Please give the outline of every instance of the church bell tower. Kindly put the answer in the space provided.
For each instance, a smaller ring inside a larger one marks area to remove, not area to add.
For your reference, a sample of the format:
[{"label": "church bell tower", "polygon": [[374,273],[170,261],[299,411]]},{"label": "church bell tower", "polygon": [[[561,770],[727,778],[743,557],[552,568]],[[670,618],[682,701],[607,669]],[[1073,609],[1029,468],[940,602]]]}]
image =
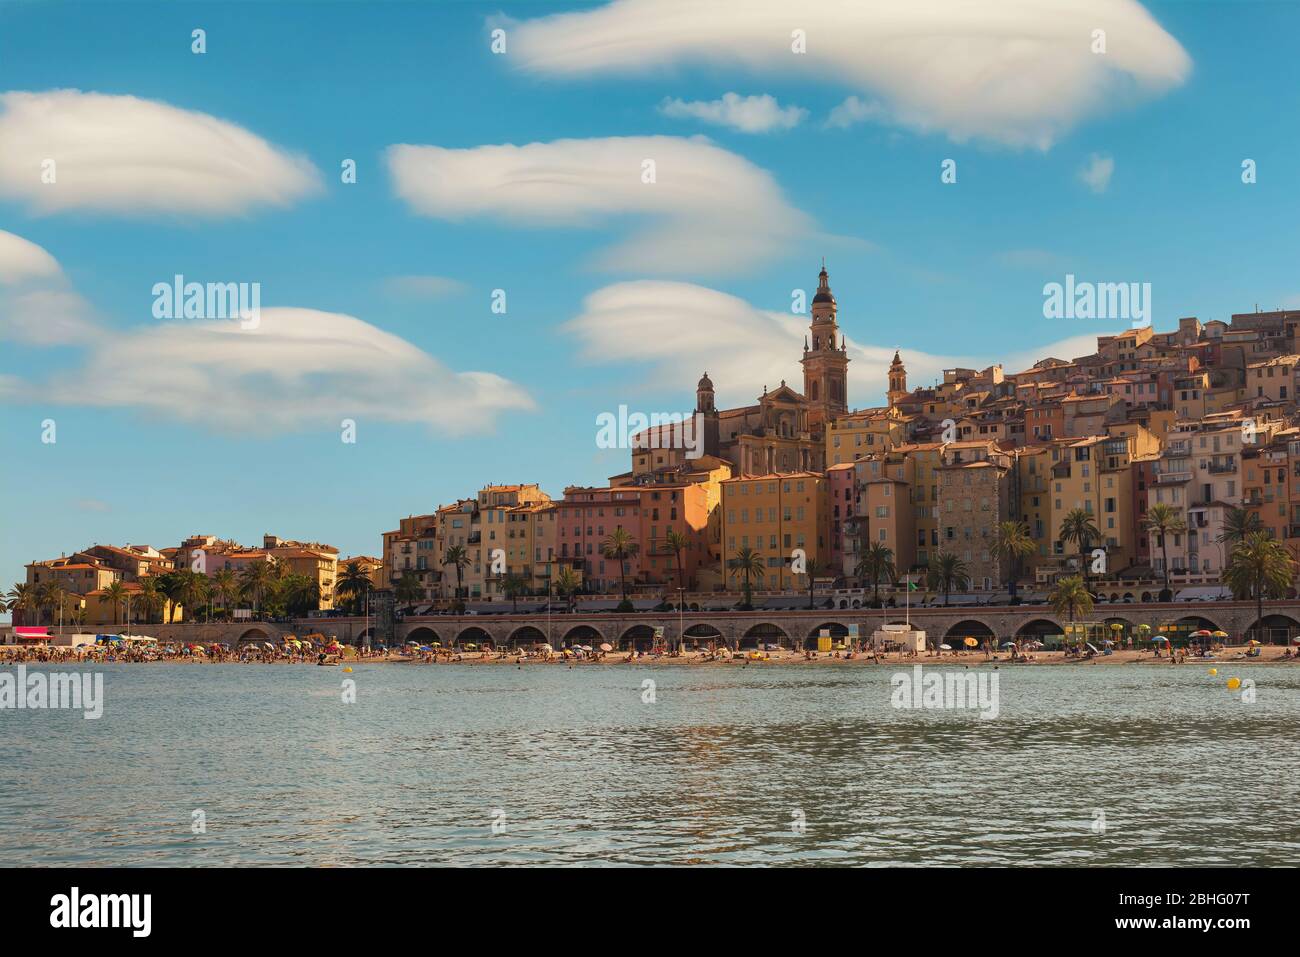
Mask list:
[{"label": "church bell tower", "polygon": [[829,277],[823,261],[817,292],[812,301],[812,319],[801,362],[804,370],[804,393],[812,409],[821,411],[824,420],[847,412],[847,367],[849,362],[845,340],[838,330],[836,318],[837,305],[829,285]]}]

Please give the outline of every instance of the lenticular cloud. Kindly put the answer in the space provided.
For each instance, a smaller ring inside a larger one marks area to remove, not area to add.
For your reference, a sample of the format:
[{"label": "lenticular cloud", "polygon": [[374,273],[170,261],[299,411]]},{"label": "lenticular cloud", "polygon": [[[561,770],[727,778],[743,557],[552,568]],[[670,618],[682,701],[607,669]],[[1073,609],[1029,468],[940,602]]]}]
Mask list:
[{"label": "lenticular cloud", "polygon": [[66,90],[39,93],[11,92],[0,94],[0,197],[21,201],[37,214],[85,210],[122,214],[193,214],[212,217],[240,215],[260,206],[285,207],[321,188],[319,173],[307,159],[283,151],[240,126],[205,114],[135,97]]},{"label": "lenticular cloud", "polygon": [[[942,131],[957,140],[977,138],[1012,146],[1046,147],[1078,121],[1134,94],[1158,94],[1183,83],[1192,66],[1186,51],[1134,0],[859,0],[746,0],[734,3],[687,0],[618,0],[598,9],[508,23],[510,62],[532,73],[570,78],[599,73],[641,71],[670,64],[731,65],[757,75],[812,75],[842,86],[846,92],[881,100],[890,121],[922,131]],[[796,30],[801,32],[805,53],[794,52]]]}]

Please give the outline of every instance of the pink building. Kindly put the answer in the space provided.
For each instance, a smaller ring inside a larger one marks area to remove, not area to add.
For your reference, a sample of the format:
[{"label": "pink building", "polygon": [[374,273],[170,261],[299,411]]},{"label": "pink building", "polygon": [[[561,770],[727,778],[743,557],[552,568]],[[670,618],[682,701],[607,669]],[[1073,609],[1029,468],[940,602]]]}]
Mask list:
[{"label": "pink building", "polygon": [[[706,490],[698,484],[594,488],[568,487],[563,500],[555,502],[557,531],[555,537],[559,564],[579,568],[590,591],[617,594],[621,583],[618,562],[603,555],[601,545],[619,527],[629,532],[638,547],[636,554],[624,562],[628,591],[661,593],[674,590],[682,577],[688,590],[693,589],[697,570],[710,559],[707,544],[708,507]],[[666,544],[669,530],[683,534],[687,543],[680,556],[684,574],[679,577],[676,553]]]}]

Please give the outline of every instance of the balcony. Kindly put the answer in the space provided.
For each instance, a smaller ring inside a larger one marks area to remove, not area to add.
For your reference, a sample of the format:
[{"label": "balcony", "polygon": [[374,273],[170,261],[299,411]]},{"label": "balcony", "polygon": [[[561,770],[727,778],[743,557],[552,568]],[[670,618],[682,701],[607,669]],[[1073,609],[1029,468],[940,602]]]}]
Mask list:
[{"label": "balcony", "polygon": [[1214,474],[1235,474],[1237,471],[1236,461],[1224,463],[1217,463],[1211,462],[1208,467],[1209,471]]},{"label": "balcony", "polygon": [[1178,471],[1159,472],[1156,477],[1157,483],[1162,485],[1169,484],[1181,483],[1190,481],[1192,477],[1192,471]]}]

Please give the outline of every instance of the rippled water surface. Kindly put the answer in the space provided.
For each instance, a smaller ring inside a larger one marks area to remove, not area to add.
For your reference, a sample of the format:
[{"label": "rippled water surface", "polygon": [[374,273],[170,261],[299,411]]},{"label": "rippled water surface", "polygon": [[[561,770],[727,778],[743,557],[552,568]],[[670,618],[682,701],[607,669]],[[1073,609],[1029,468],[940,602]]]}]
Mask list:
[{"label": "rippled water surface", "polygon": [[[1218,678],[1203,668],[1144,665],[1005,668],[998,672],[1000,715],[984,721],[973,711],[895,710],[890,703],[892,669],[857,667],[424,666],[382,664],[340,668],[232,666],[105,665],[105,715],[95,722],[69,712],[0,711],[0,864],[171,865],[285,864],[299,865],[559,863],[1300,865],[1300,668],[1220,665]],[[1244,703],[1223,685],[1229,675],[1256,680],[1256,702]],[[344,677],[357,681],[356,704],[340,700]],[[192,834],[192,811],[206,815],[206,833]],[[643,703],[642,681],[655,681],[655,702]]]}]

